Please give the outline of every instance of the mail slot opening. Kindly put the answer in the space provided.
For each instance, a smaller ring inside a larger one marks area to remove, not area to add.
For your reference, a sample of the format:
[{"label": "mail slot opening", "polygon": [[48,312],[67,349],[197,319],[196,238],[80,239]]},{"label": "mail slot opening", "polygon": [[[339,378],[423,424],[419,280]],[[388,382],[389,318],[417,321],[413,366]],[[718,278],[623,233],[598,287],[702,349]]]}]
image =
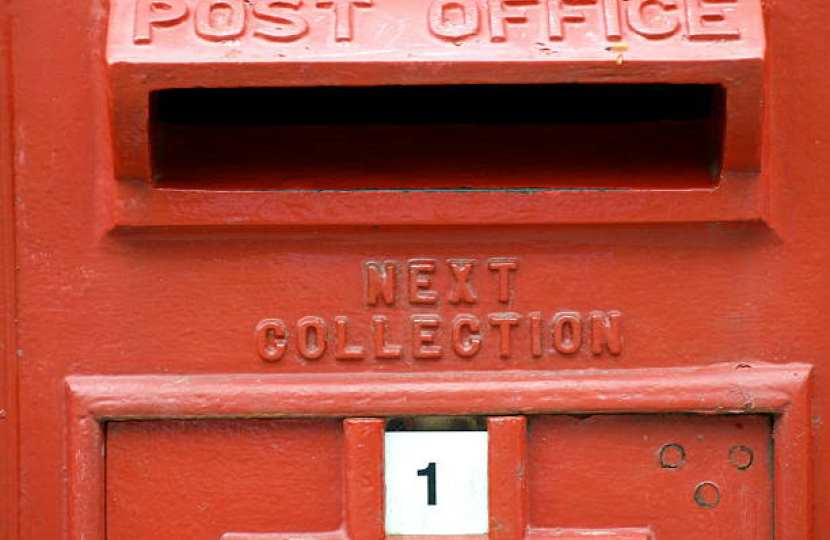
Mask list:
[{"label": "mail slot opening", "polygon": [[408,417],[393,417],[386,420],[386,432],[411,431],[487,431],[486,418],[477,416],[410,416]]},{"label": "mail slot opening", "polygon": [[211,190],[429,190],[706,188],[717,184],[724,123],[724,90],[715,85],[641,84],[540,84],[506,85],[459,85],[340,87],[202,88],[161,90],[151,94],[151,119],[153,174],[157,187]]}]

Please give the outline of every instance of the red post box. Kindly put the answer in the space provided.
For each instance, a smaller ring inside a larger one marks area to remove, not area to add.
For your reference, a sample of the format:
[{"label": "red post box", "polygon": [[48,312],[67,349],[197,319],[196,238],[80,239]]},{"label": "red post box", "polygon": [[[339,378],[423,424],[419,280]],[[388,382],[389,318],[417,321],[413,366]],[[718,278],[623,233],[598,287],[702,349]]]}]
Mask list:
[{"label": "red post box", "polygon": [[827,46],[830,6],[819,0],[224,0],[13,0],[0,4],[0,346],[0,540],[589,540],[829,540],[827,388],[830,192],[823,173],[830,164]]}]

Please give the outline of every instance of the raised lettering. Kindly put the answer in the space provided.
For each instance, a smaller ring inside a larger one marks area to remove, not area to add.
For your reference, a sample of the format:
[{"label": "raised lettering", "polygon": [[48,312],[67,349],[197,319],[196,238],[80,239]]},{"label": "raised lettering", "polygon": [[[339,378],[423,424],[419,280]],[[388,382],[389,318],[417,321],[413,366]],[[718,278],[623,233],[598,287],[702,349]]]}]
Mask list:
[{"label": "raised lettering", "polygon": [[437,333],[441,323],[441,318],[437,315],[411,315],[412,331],[412,345],[413,357],[417,359],[432,360],[441,359],[443,352],[442,346],[435,343],[437,337]]},{"label": "raised lettering", "polygon": [[[704,0],[686,0],[686,7],[688,23],[688,35],[690,40],[740,39],[740,30],[729,24],[728,18],[729,10],[719,6],[713,6]],[[725,3],[734,4],[734,1],[720,0],[721,4]]]},{"label": "raised lettering", "polygon": [[478,33],[480,21],[479,9],[477,4],[472,0],[432,0],[428,15],[428,22],[431,32],[441,38],[456,40],[472,36]]},{"label": "raised lettering", "polygon": [[502,42],[506,41],[507,23],[523,23],[527,22],[528,18],[526,10],[520,7],[508,7],[512,0],[488,0],[489,16],[489,23],[491,35],[491,41],[496,42]]},{"label": "raised lettering", "polygon": [[136,44],[147,44],[152,42],[152,31],[154,27],[172,26],[184,20],[188,12],[187,6],[184,0],[136,0],[133,41]]},{"label": "raised lettering", "polygon": [[361,360],[364,356],[364,350],[362,346],[348,344],[348,318],[345,316],[337,316],[335,319],[335,359],[340,360]]},{"label": "raised lettering", "polygon": [[646,38],[657,39],[669,37],[678,31],[680,27],[680,20],[677,14],[677,2],[673,0],[627,0],[628,8],[627,7],[628,23],[632,30]]},{"label": "raised lettering", "polygon": [[529,314],[531,337],[531,354],[535,357],[541,357],[543,354],[542,331],[542,314],[539,312],[533,312]]},{"label": "raised lettering", "polygon": [[[366,303],[379,309],[329,317],[308,316],[285,323],[285,319],[262,319],[254,329],[254,345],[262,361],[277,362],[284,358],[288,349],[297,350],[296,360],[321,360],[329,353],[337,361],[383,360],[440,360],[447,356],[459,359],[472,359],[486,352],[489,361],[498,346],[498,358],[522,360],[521,367],[533,367],[526,360],[546,358],[555,355],[620,355],[622,351],[622,314],[616,310],[594,311],[584,314],[574,311],[559,311],[547,316],[540,310],[519,313],[510,308],[482,315],[470,307],[479,303],[479,286],[491,287],[494,295],[485,304],[512,303],[517,297],[515,275],[522,263],[518,257],[494,257],[487,259],[460,258],[434,259],[426,258],[410,259],[406,263],[380,258],[360,262],[365,290],[354,291],[356,296],[365,298]],[[460,308],[443,318],[437,308],[415,307],[425,305],[437,305],[446,298],[445,309]],[[478,271],[483,266],[494,281],[480,281]],[[404,293],[412,307],[399,306],[398,297]],[[402,328],[392,318],[407,317]],[[542,299],[537,293],[533,300],[537,306]],[[402,307],[409,312],[405,315],[398,311]],[[400,282],[402,276],[408,281],[405,285]],[[530,289],[525,293],[533,295],[535,291]],[[390,336],[390,324],[395,331]],[[446,264],[446,271],[439,265]]]},{"label": "raised lettering", "polygon": [[553,319],[553,328],[552,332],[554,349],[561,354],[572,354],[577,352],[580,348],[582,344],[582,321],[580,315],[574,312],[562,312],[556,314]]},{"label": "raised lettering", "polygon": [[454,352],[459,356],[463,358],[472,358],[479,352],[481,345],[481,337],[479,333],[480,325],[479,319],[473,315],[467,314],[460,314],[453,319],[452,328],[452,344]]},{"label": "raised lettering", "polygon": [[545,4],[547,12],[548,35],[551,41],[562,41],[565,37],[565,23],[584,23],[586,20],[585,14],[580,10],[576,9],[572,6],[566,6],[564,0],[547,0]]},{"label": "raised lettering", "polygon": [[239,38],[244,33],[246,14],[243,0],[202,0],[198,3],[195,13],[195,27],[197,35],[207,40],[214,41],[222,41]]},{"label": "raised lettering", "polygon": [[379,359],[400,359],[402,356],[402,346],[395,344],[389,344],[387,339],[388,325],[387,317],[382,315],[377,315],[373,317],[373,326],[375,357]]},{"label": "raised lettering", "polygon": [[619,355],[622,351],[621,324],[622,314],[618,311],[601,312],[597,311],[590,314],[591,350],[594,355],[601,355],[605,346],[612,355]]},{"label": "raised lettering", "polygon": [[317,0],[317,7],[324,8],[333,6],[334,14],[335,36],[335,41],[351,41],[354,35],[353,18],[353,6],[366,7],[373,7],[373,0]]},{"label": "raised lettering", "polygon": [[253,7],[253,14],[260,19],[274,24],[268,25],[259,25],[254,32],[255,35],[270,41],[281,42],[289,42],[297,40],[308,33],[309,27],[307,21],[295,11],[300,7],[302,0],[255,0]]},{"label": "raised lettering", "polygon": [[280,319],[265,319],[256,325],[254,334],[255,342],[260,358],[266,361],[277,361],[283,358],[287,345],[287,330],[285,325]]},{"label": "raised lettering", "polygon": [[498,329],[499,337],[499,355],[503,358],[510,358],[512,355],[512,328],[518,326],[520,319],[520,315],[516,313],[496,313],[489,316],[489,323]]},{"label": "raised lettering", "polygon": [[618,0],[600,0],[602,3],[604,20],[606,35],[606,39],[610,41],[619,41],[622,37],[622,29],[619,5]]},{"label": "raised lettering", "polygon": [[371,306],[377,305],[380,299],[387,305],[393,306],[396,301],[396,275],[397,263],[394,261],[367,261],[364,265],[364,272],[367,296],[366,299],[367,304]]},{"label": "raised lettering", "polygon": [[436,304],[438,297],[438,293],[430,288],[433,282],[433,275],[435,271],[436,265],[435,261],[430,259],[414,259],[409,261],[408,265],[409,283],[409,303],[418,305],[429,304]]},{"label": "raised lettering", "polygon": [[325,353],[327,346],[327,326],[325,321],[319,317],[311,316],[307,316],[300,319],[297,323],[297,345],[298,351],[303,358],[310,360],[316,360],[322,357]]},{"label": "raised lettering", "polygon": [[471,304],[475,304],[477,300],[477,295],[472,285],[471,280],[475,266],[475,261],[465,259],[447,260],[454,278],[454,283],[451,291],[448,297],[448,301],[453,304],[466,303]]},{"label": "raised lettering", "polygon": [[493,258],[488,261],[488,266],[489,270],[498,274],[498,298],[501,303],[509,303],[512,297],[512,290],[510,276],[510,272],[516,272],[519,267],[519,263],[518,259],[512,258]]}]

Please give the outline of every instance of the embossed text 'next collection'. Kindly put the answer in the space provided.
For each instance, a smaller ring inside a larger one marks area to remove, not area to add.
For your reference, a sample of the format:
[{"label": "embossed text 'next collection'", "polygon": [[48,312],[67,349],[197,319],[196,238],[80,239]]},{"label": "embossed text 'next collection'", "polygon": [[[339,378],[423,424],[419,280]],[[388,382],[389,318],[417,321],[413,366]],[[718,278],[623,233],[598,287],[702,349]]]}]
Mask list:
[{"label": "embossed text 'next collection'", "polygon": [[[261,360],[272,362],[293,358],[302,361],[319,361],[328,358],[343,362],[369,360],[387,362],[406,360],[437,361],[450,357],[471,360],[482,354],[495,355],[504,360],[529,358],[542,360],[569,357],[582,353],[594,356],[621,354],[623,342],[621,334],[622,314],[616,310],[582,312],[572,311],[536,311],[522,312],[513,310],[516,282],[520,277],[520,259],[511,257],[483,259],[413,259],[403,262],[392,260],[369,260],[362,263],[364,313],[358,316],[338,315],[328,318],[310,314],[295,320],[268,318],[261,320],[254,329],[254,342]],[[495,295],[486,303],[503,307],[500,311],[481,312],[478,283],[490,279],[487,289]],[[441,274],[450,278],[439,284],[435,276]],[[438,312],[438,306],[449,308],[452,313]]]}]

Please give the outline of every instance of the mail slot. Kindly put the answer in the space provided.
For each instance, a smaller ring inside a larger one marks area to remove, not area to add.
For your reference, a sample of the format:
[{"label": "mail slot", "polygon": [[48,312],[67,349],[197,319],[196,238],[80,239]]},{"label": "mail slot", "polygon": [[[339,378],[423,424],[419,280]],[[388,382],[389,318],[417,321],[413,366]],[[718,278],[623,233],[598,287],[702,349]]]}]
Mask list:
[{"label": "mail slot", "polygon": [[827,93],[830,4],[823,0],[12,0],[0,3],[0,540],[830,540],[828,316],[830,106]]},{"label": "mail slot", "polygon": [[722,153],[723,91],[718,85],[642,84],[567,85],[490,85],[339,87],[307,87],[161,90],[150,95],[152,175],[158,187],[245,190],[404,190],[435,189],[454,190],[582,188],[659,188],[675,189],[712,186],[718,183]]},{"label": "mail slot", "polygon": [[[757,219],[763,210],[764,186],[761,171],[765,42],[760,2],[657,1],[535,2],[520,5],[508,0],[374,3],[347,1],[309,3],[221,0],[117,0],[111,9],[107,48],[111,125],[116,183],[115,225],[128,229],[150,227],[300,226],[291,206],[325,200],[330,211],[314,212],[304,220],[333,226],[422,223],[437,211],[459,225],[487,222],[526,223],[563,223],[637,220],[644,214],[626,204],[610,203],[611,212],[589,211],[599,193],[603,202],[634,197],[653,222]],[[497,191],[506,214],[496,217],[475,210]],[[352,204],[373,209],[371,224],[347,209]],[[584,202],[559,204],[570,198]]]},{"label": "mail slot", "polygon": [[[331,145],[372,162],[371,150],[387,155],[378,138],[394,146],[395,134],[369,129],[371,125],[444,125],[433,132],[405,131],[400,135],[429,161],[428,140],[437,146],[462,147],[466,141],[521,165],[535,154],[554,154],[555,160],[534,164],[549,176],[555,164],[584,163],[592,144],[612,155],[620,145],[628,155],[651,143],[650,159],[655,162],[672,146],[696,153],[695,144],[644,125],[631,128],[533,132],[527,125],[557,123],[678,121],[711,119],[715,155],[704,159],[711,169],[735,172],[758,171],[763,77],[763,27],[758,2],[702,3],[697,0],[678,2],[601,2],[577,7],[554,1],[526,7],[499,2],[410,2],[393,6],[348,0],[320,4],[314,12],[292,2],[245,2],[233,0],[187,0],[139,1],[114,1],[108,48],[111,78],[118,177],[149,180],[160,173],[154,168],[148,122],[173,120],[171,110],[179,111],[178,119],[202,125],[277,124],[284,132],[252,131],[235,135],[247,141],[273,141],[292,158],[314,148],[323,153]],[[525,127],[495,143],[485,143],[492,122]],[[320,124],[330,122],[326,138],[284,130],[286,125]],[[277,86],[271,91],[183,91],[185,87]],[[710,85],[709,89],[637,86],[620,88],[619,84]],[[450,125],[485,124],[476,134],[447,131]],[[593,88],[549,87],[544,83],[614,83]],[[210,155],[196,140],[174,151]],[[287,156],[265,151],[265,146],[250,153],[285,163]],[[343,121],[367,125],[362,129],[337,130]],[[511,156],[510,144],[529,149],[524,155]],[[383,188],[408,187],[392,177]],[[724,93],[713,107],[712,86]],[[308,176],[289,170],[274,177]],[[587,138],[570,149],[566,141]],[[467,169],[472,182],[482,173]],[[256,177],[270,174],[255,165]],[[153,74],[161,65],[170,66],[161,75]],[[182,135],[211,139],[210,133]],[[298,139],[305,152],[291,149]],[[527,187],[546,184],[531,178]],[[718,43],[718,55],[711,55],[712,43]],[[313,187],[336,189],[330,182]],[[468,86],[489,82],[487,89]],[[532,141],[547,140],[548,149]],[[389,29],[391,41],[378,28]]]}]

